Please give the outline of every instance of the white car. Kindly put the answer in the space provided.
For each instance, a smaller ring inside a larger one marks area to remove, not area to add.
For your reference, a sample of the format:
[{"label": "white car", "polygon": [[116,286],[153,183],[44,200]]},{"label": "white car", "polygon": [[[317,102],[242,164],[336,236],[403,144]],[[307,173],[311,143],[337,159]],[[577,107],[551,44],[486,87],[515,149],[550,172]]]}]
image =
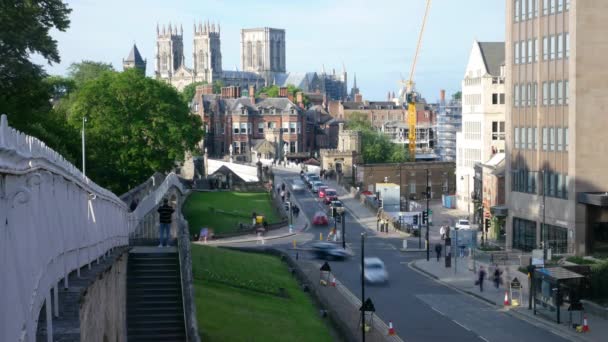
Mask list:
[{"label": "white car", "polygon": [[468,219],[459,219],[455,227],[456,229],[461,230],[466,230],[471,229],[471,227]]},{"label": "white car", "polygon": [[303,181],[299,179],[296,179],[292,181],[292,183],[291,187],[294,192],[304,191],[306,187]]},{"label": "white car", "polygon": [[369,283],[388,283],[388,273],[382,260],[376,257],[364,258],[364,280]]}]

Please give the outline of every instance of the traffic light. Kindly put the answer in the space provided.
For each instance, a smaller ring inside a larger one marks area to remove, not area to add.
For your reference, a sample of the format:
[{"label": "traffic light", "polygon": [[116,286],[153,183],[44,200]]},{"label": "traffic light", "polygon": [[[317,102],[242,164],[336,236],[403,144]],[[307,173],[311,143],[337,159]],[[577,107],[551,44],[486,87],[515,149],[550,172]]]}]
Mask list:
[{"label": "traffic light", "polygon": [[485,222],[485,231],[488,232],[490,227],[491,223],[490,219],[486,219]]},{"label": "traffic light", "polygon": [[423,211],[422,223],[425,224],[427,224],[428,220],[428,211],[424,210],[426,211]]},{"label": "traffic light", "polygon": [[413,216],[413,225],[418,225],[418,215],[414,215],[416,216]]},{"label": "traffic light", "polygon": [[332,217],[336,217],[337,215],[337,209],[336,207],[332,207]]}]

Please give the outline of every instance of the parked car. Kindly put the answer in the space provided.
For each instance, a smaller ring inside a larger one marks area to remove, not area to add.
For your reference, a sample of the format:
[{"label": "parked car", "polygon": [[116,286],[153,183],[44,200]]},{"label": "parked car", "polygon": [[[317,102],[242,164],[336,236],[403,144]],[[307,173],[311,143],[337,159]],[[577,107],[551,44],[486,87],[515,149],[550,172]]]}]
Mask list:
[{"label": "parked car", "polygon": [[324,199],[326,194],[326,191],[329,187],[325,185],[318,187],[318,197],[322,199]]},{"label": "parked car", "polygon": [[455,228],[460,230],[461,229],[471,229],[471,227],[468,219],[459,219],[455,227]]},{"label": "parked car", "polygon": [[316,242],[311,245],[311,252],[316,258],[328,260],[342,260],[346,259],[351,256],[349,253],[335,244],[326,242]]},{"label": "parked car", "polygon": [[318,193],[319,187],[326,185],[323,182],[319,181],[314,181],[312,184],[312,185],[311,189],[313,193]]},{"label": "parked car", "polygon": [[312,221],[313,225],[321,225],[323,226],[328,225],[328,219],[327,214],[321,211],[319,211],[314,214],[313,219]]},{"label": "parked car", "polygon": [[331,204],[332,201],[334,201],[338,200],[337,190],[331,188],[327,188],[324,192],[324,203],[327,204]]},{"label": "parked car", "polygon": [[305,184],[302,180],[296,179],[292,181],[291,185],[292,191],[296,192],[300,192],[305,190],[306,189],[306,185]]},{"label": "parked car", "polygon": [[370,257],[368,258],[364,258],[364,280],[370,284],[381,283],[388,283],[388,273],[382,260],[376,257]]}]

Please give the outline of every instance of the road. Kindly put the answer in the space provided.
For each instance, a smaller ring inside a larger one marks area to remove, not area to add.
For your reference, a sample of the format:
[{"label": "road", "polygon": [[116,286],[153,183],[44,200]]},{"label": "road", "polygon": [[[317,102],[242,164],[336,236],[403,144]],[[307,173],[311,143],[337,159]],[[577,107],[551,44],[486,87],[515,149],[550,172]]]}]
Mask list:
[{"label": "road", "polygon": [[[377,315],[386,322],[392,321],[400,337],[405,341],[434,341],[447,340],[452,341],[568,341],[558,335],[511,316],[497,308],[470,296],[460,293],[429,278],[408,267],[409,262],[427,257],[425,252],[401,252],[402,239],[385,237],[373,230],[367,229],[352,214],[352,210],[346,217],[346,240],[353,257],[347,261],[330,263],[334,274],[355,296],[360,297],[361,293],[360,273],[361,233],[366,231],[365,246],[365,257],[377,256],[384,261],[390,276],[389,284],[382,286],[365,285],[366,297],[370,297],[375,305]],[[315,212],[325,207],[308,191],[292,194],[301,209],[301,215],[306,215],[311,219]],[[299,237],[299,245],[304,248],[309,244],[319,239],[319,232],[325,236],[329,228],[311,226],[305,234]],[[299,177],[299,175],[285,171],[274,171],[279,181]],[[289,250],[291,246],[290,241],[279,241],[273,243],[276,247]],[[438,227],[431,230],[431,241],[439,241]],[[370,218],[370,214],[360,210],[355,214],[361,219]],[[444,224],[440,220],[449,222],[451,218],[444,218],[437,214],[436,224]],[[344,190],[338,189],[340,194],[344,195]],[[346,208],[349,201],[344,201]],[[303,257],[312,258],[308,255]]]}]

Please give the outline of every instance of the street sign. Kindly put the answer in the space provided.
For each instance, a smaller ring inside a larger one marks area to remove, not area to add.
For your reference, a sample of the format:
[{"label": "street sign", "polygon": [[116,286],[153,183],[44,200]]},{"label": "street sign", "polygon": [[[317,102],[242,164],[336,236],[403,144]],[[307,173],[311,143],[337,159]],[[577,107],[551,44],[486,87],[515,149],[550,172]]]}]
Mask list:
[{"label": "street sign", "polygon": [[532,252],[532,265],[544,267],[543,249],[534,249]]},{"label": "street sign", "polygon": [[511,285],[510,283],[512,289],[519,289],[521,288],[521,284],[517,278],[515,277],[511,283]]}]

